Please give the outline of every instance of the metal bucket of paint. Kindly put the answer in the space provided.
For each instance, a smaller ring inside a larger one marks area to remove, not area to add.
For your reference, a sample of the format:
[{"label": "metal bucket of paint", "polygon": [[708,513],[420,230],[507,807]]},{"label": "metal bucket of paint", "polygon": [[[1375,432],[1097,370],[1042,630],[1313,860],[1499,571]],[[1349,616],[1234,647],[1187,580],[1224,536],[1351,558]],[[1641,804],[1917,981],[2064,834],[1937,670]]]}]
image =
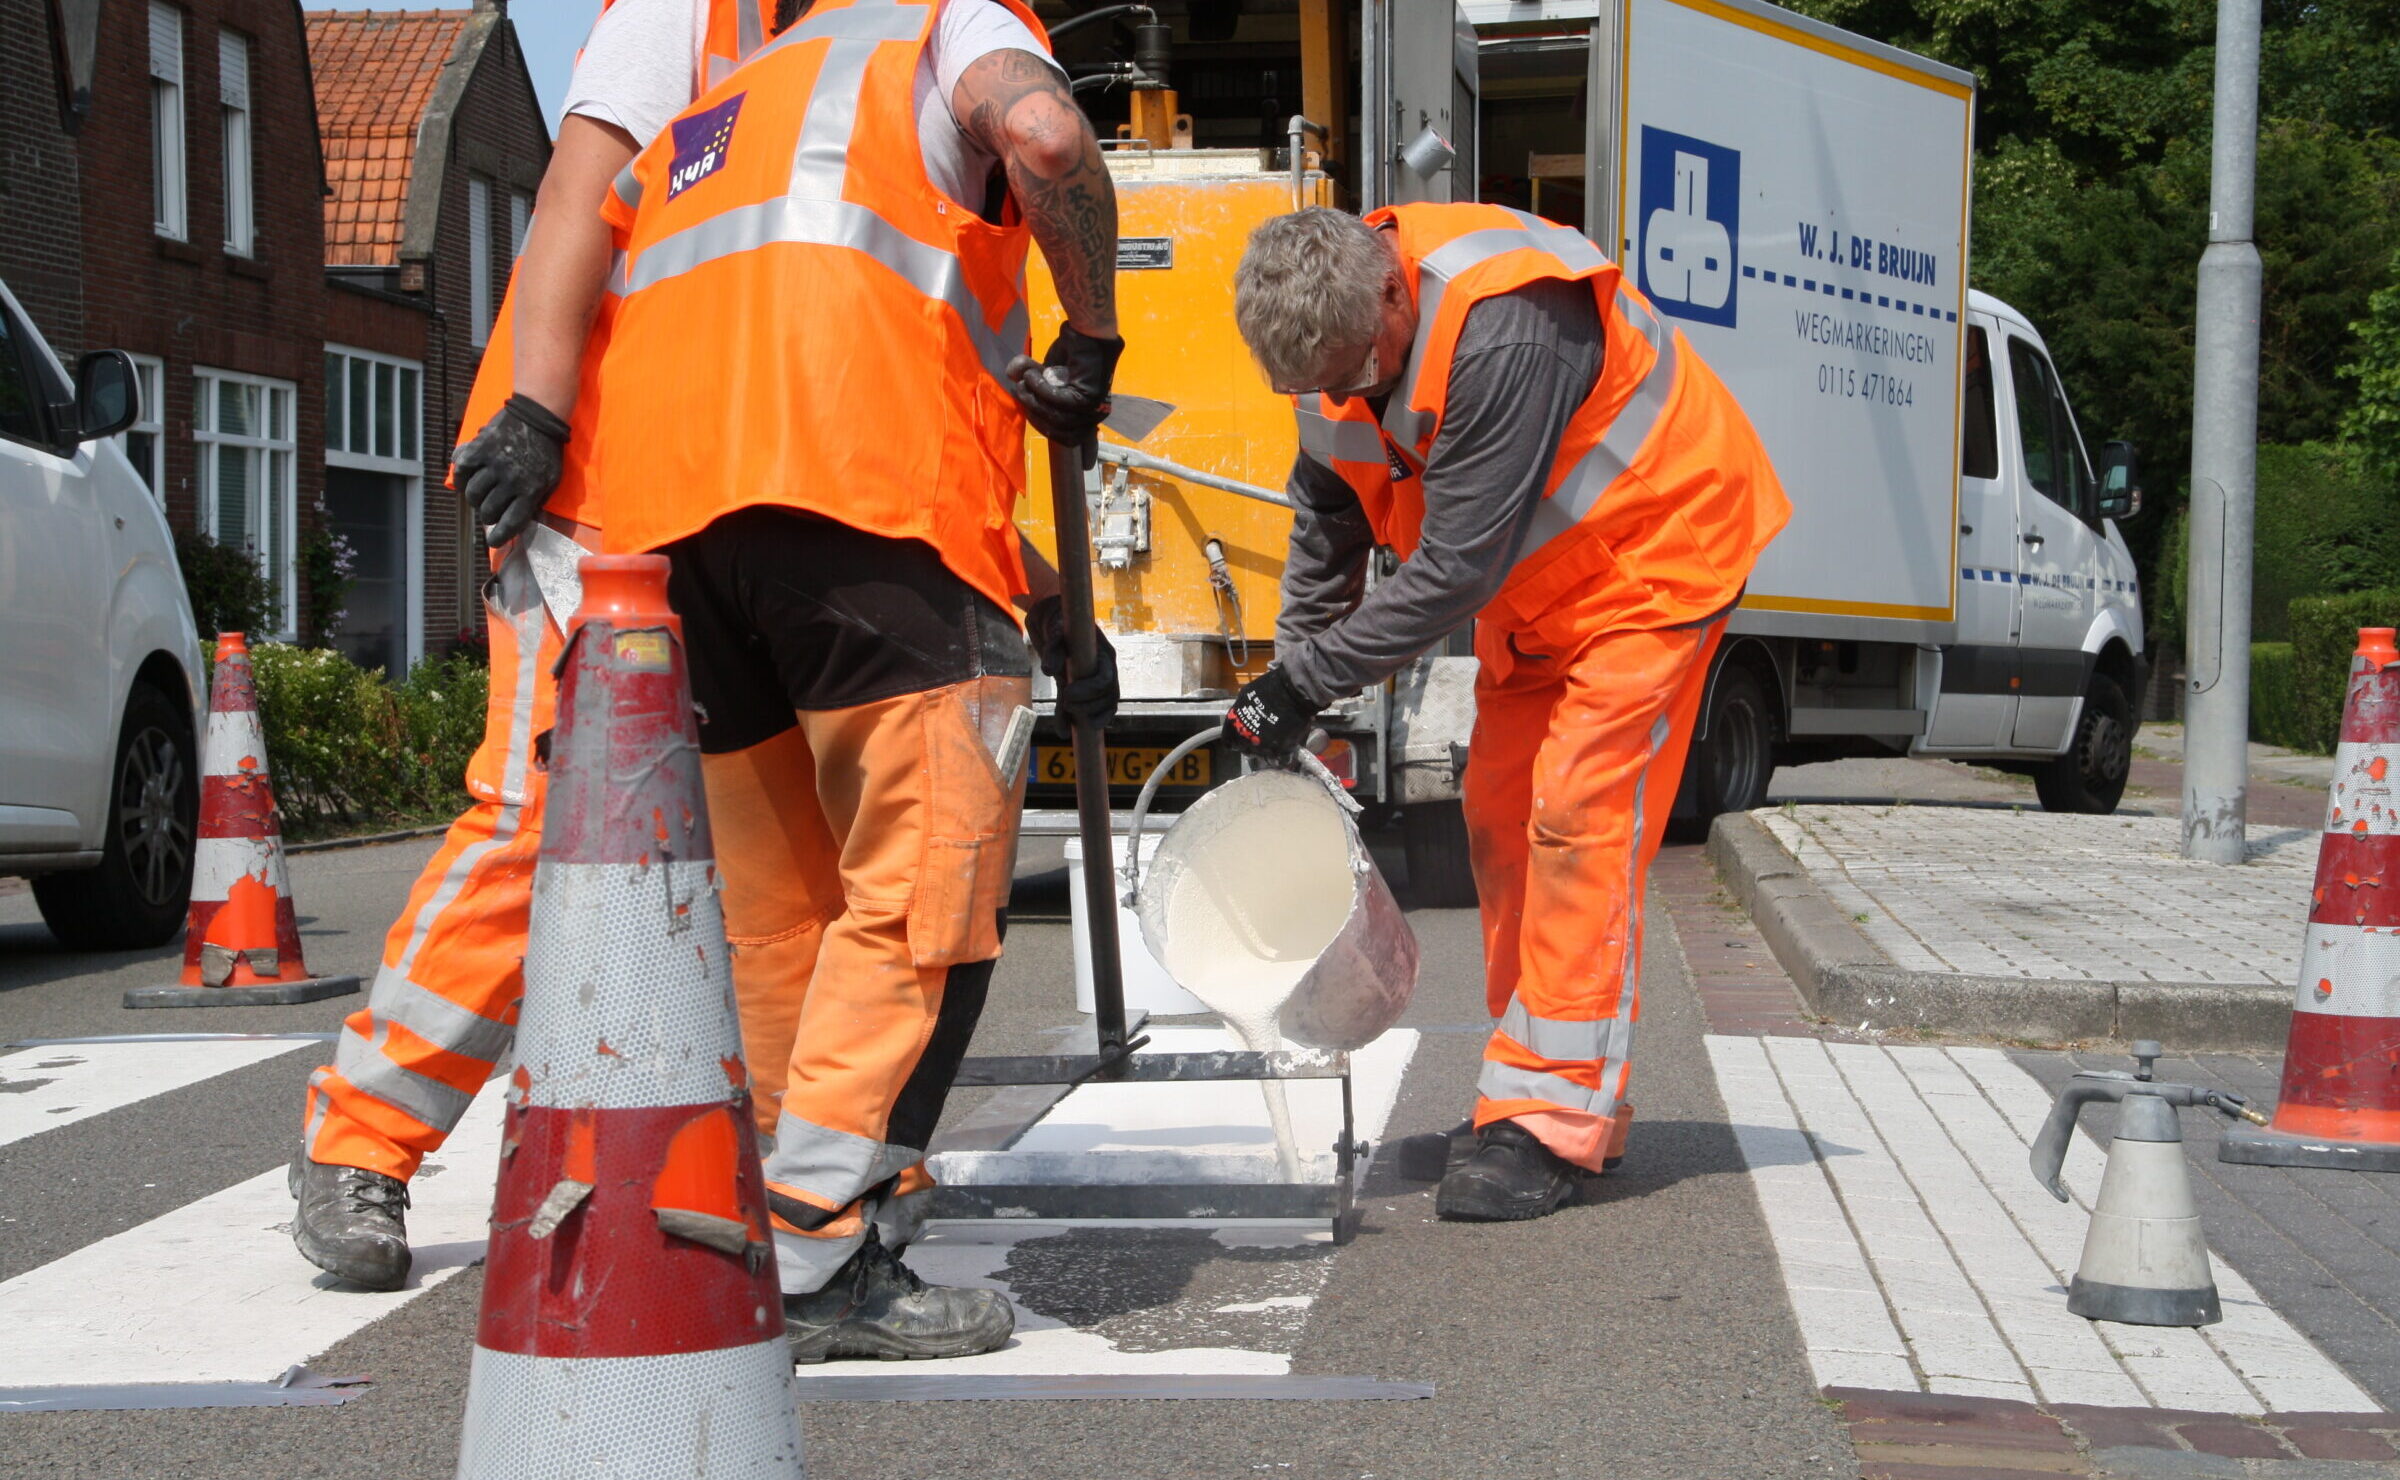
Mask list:
[{"label": "metal bucket of paint", "polygon": [[[1219,1013],[1247,1041],[1271,1026],[1285,1038],[1309,1048],[1352,1051],[1375,1039],[1400,1019],[1412,996],[1419,966],[1419,944],[1353,820],[1354,804],[1312,755],[1299,771],[1260,771],[1239,777],[1205,794],[1174,821],[1140,875],[1127,870],[1125,894],[1150,950],[1183,987]],[[1136,807],[1137,839],[1144,809]]]}]

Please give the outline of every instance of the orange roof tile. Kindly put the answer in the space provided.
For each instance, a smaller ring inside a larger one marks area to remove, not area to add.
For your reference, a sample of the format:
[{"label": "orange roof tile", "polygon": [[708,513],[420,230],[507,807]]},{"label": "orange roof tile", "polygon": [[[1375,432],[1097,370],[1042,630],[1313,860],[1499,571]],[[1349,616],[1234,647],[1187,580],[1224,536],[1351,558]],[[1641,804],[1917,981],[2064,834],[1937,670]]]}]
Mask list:
[{"label": "orange roof tile", "polygon": [[328,265],[390,265],[397,262],[418,126],[441,74],[457,52],[472,10],[308,12],[305,19],[330,196],[325,200],[325,246]]}]

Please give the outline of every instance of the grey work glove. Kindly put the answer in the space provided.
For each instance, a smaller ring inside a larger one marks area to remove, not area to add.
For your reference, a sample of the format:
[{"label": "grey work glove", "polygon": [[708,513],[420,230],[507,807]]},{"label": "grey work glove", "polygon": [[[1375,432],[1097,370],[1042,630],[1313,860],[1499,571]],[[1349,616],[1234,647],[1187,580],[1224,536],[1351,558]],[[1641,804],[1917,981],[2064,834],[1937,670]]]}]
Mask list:
[{"label": "grey work glove", "polygon": [[561,476],[564,449],[570,435],[569,424],[529,396],[514,394],[475,437],[454,451],[451,478],[483,529],[486,544],[497,549],[526,529],[543,509]]},{"label": "grey work glove", "polygon": [[1114,651],[1105,631],[1096,631],[1096,671],[1071,679],[1067,677],[1068,649],[1062,598],[1054,595],[1039,599],[1027,610],[1026,627],[1029,642],[1044,673],[1057,681],[1056,712],[1062,719],[1103,729],[1114,719],[1121,696]]},{"label": "grey work glove", "polygon": [[1041,363],[1020,354],[1007,365],[1007,379],[1030,424],[1045,438],[1081,449],[1083,468],[1091,468],[1096,461],[1098,427],[1111,411],[1110,394],[1114,370],[1125,346],[1122,338],[1093,338],[1066,324]]}]

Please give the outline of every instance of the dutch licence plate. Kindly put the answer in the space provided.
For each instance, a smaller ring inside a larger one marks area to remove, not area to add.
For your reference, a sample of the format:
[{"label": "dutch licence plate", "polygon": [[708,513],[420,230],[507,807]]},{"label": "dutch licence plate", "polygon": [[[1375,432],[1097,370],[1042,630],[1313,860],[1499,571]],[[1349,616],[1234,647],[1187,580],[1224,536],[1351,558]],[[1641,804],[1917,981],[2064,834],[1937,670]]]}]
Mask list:
[{"label": "dutch licence plate", "polygon": [[[1141,786],[1169,753],[1168,747],[1108,747],[1105,752],[1110,786]],[[1077,769],[1071,746],[1041,746],[1036,750],[1034,780],[1047,784],[1072,785],[1076,779]],[[1211,780],[1211,755],[1203,748],[1183,757],[1161,781],[1162,787],[1205,787]]]}]

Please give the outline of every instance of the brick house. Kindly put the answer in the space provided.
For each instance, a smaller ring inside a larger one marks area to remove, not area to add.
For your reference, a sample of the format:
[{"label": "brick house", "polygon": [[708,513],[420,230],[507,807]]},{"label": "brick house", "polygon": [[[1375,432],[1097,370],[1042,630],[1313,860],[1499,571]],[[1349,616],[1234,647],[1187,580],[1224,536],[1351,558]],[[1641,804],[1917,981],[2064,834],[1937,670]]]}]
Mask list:
[{"label": "brick house", "polygon": [[314,506],[321,487],[322,389],[315,347],[320,343],[323,172],[297,0],[143,0],[143,4],[59,0],[54,9],[68,58],[90,47],[89,103],[76,130],[81,212],[82,326],[75,348],[114,347],[133,353],[143,381],[144,420],[128,438],[127,452],[163,500],[173,525],[256,550],[276,595],[268,627],[288,637],[303,623],[300,545],[316,527]]},{"label": "brick house", "polygon": [[[71,125],[80,120],[74,70],[63,48],[65,28],[52,24],[51,13],[60,0],[0,0],[0,222],[23,223],[25,229],[0,228],[0,273],[43,335],[66,354],[82,344],[81,186]],[[82,71],[87,106],[89,66]]]},{"label": "brick house", "polygon": [[549,137],[504,0],[479,0],[470,10],[309,12],[307,23],[329,188],[322,211],[326,270],[325,377],[344,410],[327,421],[326,505],[331,521],[359,553],[342,645],[363,662],[401,663],[481,628],[484,559],[476,529],[443,485],[448,454],[549,153]]}]

